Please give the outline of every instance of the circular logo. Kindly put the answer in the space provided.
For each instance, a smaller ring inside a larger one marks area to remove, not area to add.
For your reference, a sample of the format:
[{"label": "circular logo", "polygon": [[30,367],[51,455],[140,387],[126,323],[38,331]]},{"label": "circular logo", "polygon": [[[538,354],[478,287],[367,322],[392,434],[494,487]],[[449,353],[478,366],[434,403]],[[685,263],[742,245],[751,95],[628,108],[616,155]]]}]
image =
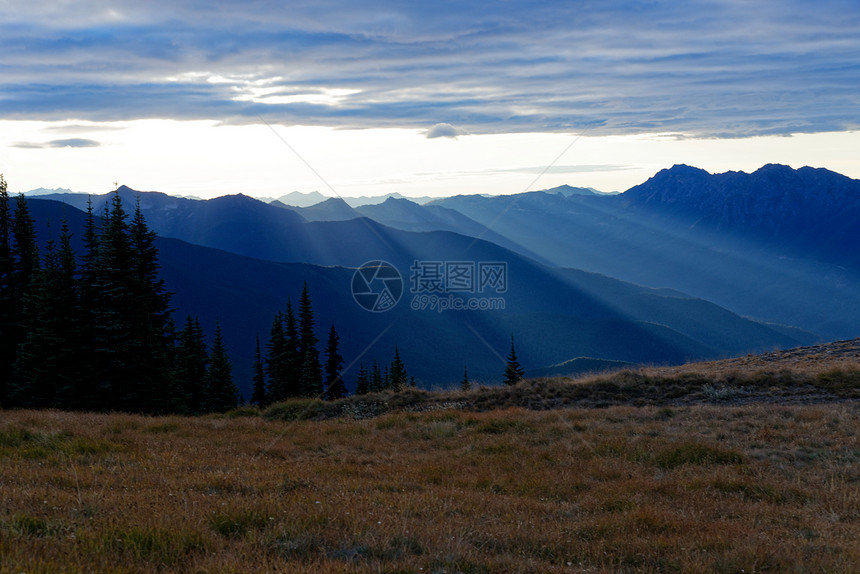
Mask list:
[{"label": "circular logo", "polygon": [[366,310],[373,312],[385,312],[394,307],[399,301],[403,293],[404,284],[400,272],[392,265],[384,261],[369,261],[360,266],[353,275],[351,286],[352,295],[357,304]]}]

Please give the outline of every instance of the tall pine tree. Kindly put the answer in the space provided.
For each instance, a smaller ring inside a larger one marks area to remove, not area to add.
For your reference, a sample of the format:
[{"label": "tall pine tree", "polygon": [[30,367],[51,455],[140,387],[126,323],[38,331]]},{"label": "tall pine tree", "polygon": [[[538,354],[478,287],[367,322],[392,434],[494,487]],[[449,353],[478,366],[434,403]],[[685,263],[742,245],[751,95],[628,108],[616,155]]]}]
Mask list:
[{"label": "tall pine tree", "polygon": [[132,293],[134,297],[132,328],[134,332],[139,351],[137,355],[129,358],[132,367],[137,373],[145,390],[141,393],[143,402],[140,408],[148,412],[161,412],[176,411],[180,390],[173,382],[170,371],[174,336],[172,326],[170,300],[171,294],[166,291],[163,280],[159,275],[158,249],[155,245],[156,234],[148,228],[138,198],[133,218],[129,228],[132,263]]},{"label": "tall pine tree", "polygon": [[343,358],[339,353],[339,337],[335,329],[334,323],[332,325],[329,334],[326,352],[325,374],[326,376],[326,398],[329,400],[335,400],[347,396],[347,391],[342,376]]},{"label": "tall pine tree", "polygon": [[79,340],[79,318],[75,274],[75,260],[70,246],[68,226],[64,222],[59,251],[52,237],[47,241],[42,265],[25,298],[24,324],[26,332],[24,340],[20,346],[15,366],[16,378],[16,389],[13,404],[27,407],[72,409],[81,407],[79,393],[79,373],[75,367],[75,360],[78,354],[77,344]]},{"label": "tall pine tree", "polygon": [[261,408],[267,406],[269,403],[266,391],[265,380],[264,365],[261,353],[259,334],[256,338],[255,358],[253,366],[253,387],[252,391],[251,402]]},{"label": "tall pine tree", "polygon": [[387,387],[397,391],[403,390],[407,385],[409,381],[408,376],[397,346],[395,346],[395,354],[388,373],[388,382]]},{"label": "tall pine tree", "polygon": [[4,380],[5,388],[4,392],[13,406],[19,403],[27,395],[28,383],[19,379],[15,367],[16,357],[21,346],[26,340],[28,329],[33,323],[34,310],[32,300],[32,293],[39,274],[40,265],[34,220],[30,214],[28,205],[23,195],[15,197],[15,208],[14,215],[9,222],[11,232],[9,254],[7,308],[4,314],[8,317],[8,322],[5,326],[2,346],[7,347],[11,350],[8,364],[0,368],[5,374]]},{"label": "tall pine tree", "polygon": [[224,345],[220,325],[216,324],[215,336],[209,361],[209,369],[207,373],[207,379],[210,404],[210,410],[217,412],[225,412],[236,407],[237,402],[238,390],[232,378],[232,367]]},{"label": "tall pine tree", "polygon": [[284,316],[279,310],[275,316],[270,331],[270,336],[267,346],[267,353],[265,359],[265,370],[268,377],[268,387],[266,394],[270,403],[283,401],[289,396],[288,379],[288,357],[289,353],[287,339],[284,332]]},{"label": "tall pine tree", "polygon": [[200,414],[206,412],[208,408],[208,393],[206,375],[209,359],[203,332],[198,319],[188,316],[183,329],[179,334],[178,345],[175,351],[175,375],[182,403],[178,410],[187,414]]},{"label": "tall pine tree", "polygon": [[370,390],[370,381],[368,373],[362,361],[359,367],[357,378],[355,394],[358,395],[362,395],[367,394]]},{"label": "tall pine tree", "polygon": [[511,338],[511,350],[506,362],[506,367],[504,377],[504,383],[509,386],[517,384],[524,376],[524,371],[519,362],[516,353],[513,335]]},{"label": "tall pine tree", "polygon": [[302,358],[301,379],[301,395],[307,397],[323,397],[322,368],[319,357],[319,351],[317,347],[318,340],[314,332],[315,320],[307,283],[305,281],[299,304],[299,330],[300,354]]},{"label": "tall pine tree", "polygon": [[285,378],[284,380],[286,397],[297,397],[301,395],[301,382],[303,361],[303,357],[301,349],[301,339],[296,318],[290,298],[288,298],[286,311],[284,315],[284,333],[286,349],[284,357],[284,366]]},{"label": "tall pine tree", "polygon": [[10,233],[11,229],[11,216],[7,184],[2,174],[0,174],[0,342],[0,397],[0,407],[6,406],[7,390],[7,385],[12,379],[12,368],[15,358],[16,348],[12,343],[14,336],[14,298],[12,282],[13,268]]}]

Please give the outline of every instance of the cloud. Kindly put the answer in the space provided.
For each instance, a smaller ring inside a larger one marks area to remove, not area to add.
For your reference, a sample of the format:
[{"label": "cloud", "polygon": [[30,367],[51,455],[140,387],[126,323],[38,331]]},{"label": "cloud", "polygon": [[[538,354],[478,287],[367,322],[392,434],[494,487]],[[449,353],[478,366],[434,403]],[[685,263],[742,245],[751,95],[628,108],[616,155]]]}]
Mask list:
[{"label": "cloud", "polygon": [[455,127],[448,123],[437,123],[427,130],[425,137],[429,139],[444,137],[451,138],[455,138],[460,135],[468,135],[468,131]]},{"label": "cloud", "polygon": [[94,140],[82,138],[70,138],[68,139],[61,139],[48,142],[47,146],[54,148],[62,148],[69,147],[73,148],[94,147],[100,146],[100,143]]},{"label": "cloud", "polygon": [[75,148],[98,147],[101,145],[98,141],[82,138],[69,138],[67,139],[60,139],[42,143],[28,142],[20,142],[13,144],[13,147],[25,149],[37,149],[60,148]]},{"label": "cloud", "polygon": [[341,0],[284,3],[273,0],[215,1],[211,10],[201,11],[190,2],[118,0],[105,10],[103,2],[43,3],[8,0],[0,10],[0,21],[8,22],[0,43],[0,118],[99,121],[149,118],[214,119],[226,122],[257,123],[260,115],[277,122],[344,127],[422,127],[441,117],[470,134],[533,131],[578,132],[589,128],[593,135],[672,132],[698,137],[726,137],[860,129],[856,111],[860,77],[860,13],[847,1],[752,3],[735,0],[693,0],[685,3],[606,0],[599,3],[452,1],[417,3],[376,0],[360,4]]},{"label": "cloud", "polygon": [[581,165],[565,165],[539,166],[532,166],[509,169],[509,172],[544,174],[561,174],[584,173],[619,171],[633,169],[637,169],[633,166],[620,164],[585,164]]}]

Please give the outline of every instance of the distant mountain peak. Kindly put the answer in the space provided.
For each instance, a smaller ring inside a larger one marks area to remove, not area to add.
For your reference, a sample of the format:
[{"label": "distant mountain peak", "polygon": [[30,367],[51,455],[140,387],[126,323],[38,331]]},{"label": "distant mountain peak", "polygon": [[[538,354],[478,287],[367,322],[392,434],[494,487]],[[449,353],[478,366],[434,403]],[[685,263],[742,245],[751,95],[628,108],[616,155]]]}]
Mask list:
[{"label": "distant mountain peak", "polygon": [[343,206],[348,206],[347,202],[341,197],[330,197],[316,205],[321,205],[336,206],[334,205]]},{"label": "distant mountain peak", "polygon": [[569,197],[575,195],[585,196],[600,195],[600,193],[592,188],[574,187],[567,184],[564,184],[553,188],[542,190],[544,193],[564,196],[565,197]]}]

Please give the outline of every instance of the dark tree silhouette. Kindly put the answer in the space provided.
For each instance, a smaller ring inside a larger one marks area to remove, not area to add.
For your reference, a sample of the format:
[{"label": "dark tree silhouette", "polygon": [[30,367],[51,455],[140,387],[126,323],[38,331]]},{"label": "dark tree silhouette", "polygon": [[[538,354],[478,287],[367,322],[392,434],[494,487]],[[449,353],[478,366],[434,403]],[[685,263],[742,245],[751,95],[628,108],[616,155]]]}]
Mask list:
[{"label": "dark tree silhouette", "polygon": [[504,383],[507,385],[514,385],[524,378],[524,370],[518,361],[514,344],[514,339],[512,335],[511,340],[511,350],[506,363],[506,367],[504,375]]},{"label": "dark tree silhouette", "polygon": [[408,383],[408,376],[397,346],[395,346],[395,354],[388,375],[388,383],[386,386],[396,391],[400,391],[406,387]]},{"label": "dark tree silhouette", "polygon": [[225,412],[236,407],[237,402],[238,390],[232,378],[232,367],[224,345],[220,325],[216,324],[215,334],[209,361],[209,368],[207,372],[207,382],[210,406],[210,410],[216,412]]},{"label": "dark tree silhouette", "polygon": [[471,384],[469,380],[467,367],[464,367],[464,373],[463,378],[461,382],[461,390],[464,391],[469,391],[471,388]]},{"label": "dark tree silhouette", "polygon": [[342,376],[343,358],[339,353],[339,342],[340,338],[337,333],[334,324],[332,324],[329,334],[326,352],[325,374],[326,380],[326,398],[329,400],[335,400],[347,396],[347,391]]},{"label": "dark tree silhouette", "polygon": [[361,363],[359,369],[357,377],[356,390],[356,395],[362,395],[367,394],[370,390],[370,382],[369,378],[368,373],[363,363]]},{"label": "dark tree silhouette", "polygon": [[300,354],[302,358],[301,381],[301,395],[308,397],[323,397],[322,368],[319,357],[319,351],[317,347],[318,340],[314,332],[315,320],[307,282],[305,282],[299,303],[299,334]]},{"label": "dark tree silhouette", "polygon": [[259,334],[256,338],[255,359],[253,369],[253,387],[251,399],[251,403],[258,405],[260,407],[264,407],[268,405],[265,383],[265,378],[263,360],[261,354]]}]

